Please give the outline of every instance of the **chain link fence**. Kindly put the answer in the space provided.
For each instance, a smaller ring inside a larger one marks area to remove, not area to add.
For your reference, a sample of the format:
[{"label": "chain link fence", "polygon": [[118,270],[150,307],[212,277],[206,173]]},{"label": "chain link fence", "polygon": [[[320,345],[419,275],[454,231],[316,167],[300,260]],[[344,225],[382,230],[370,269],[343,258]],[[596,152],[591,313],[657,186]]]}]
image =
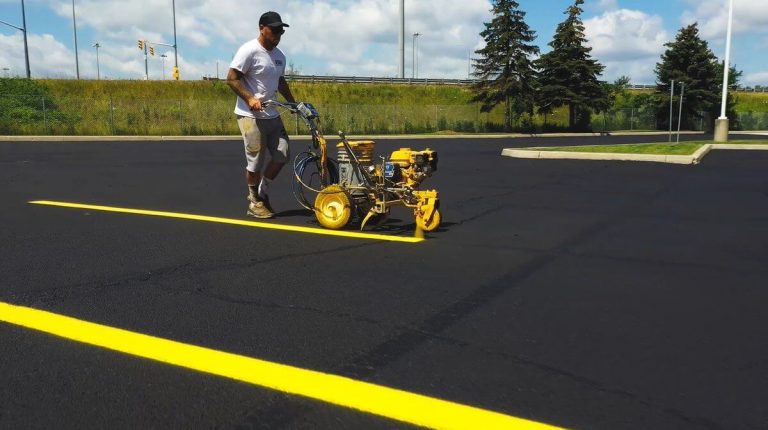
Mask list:
[{"label": "chain link fence", "polygon": [[[59,98],[55,102],[45,97],[0,97],[0,134],[11,135],[228,135],[239,134],[233,111],[235,100],[201,100],[197,99],[171,100],[154,99],[150,100]],[[321,114],[321,128],[330,134],[342,130],[351,134],[374,133],[378,134],[425,133],[446,130],[461,132],[476,132],[499,131],[503,128],[503,114],[498,112],[481,113],[477,107],[466,105],[429,105],[425,106],[332,104],[315,106]],[[308,132],[293,114],[282,112],[287,129],[294,134],[304,134]]]},{"label": "chain link fence", "polygon": [[768,130],[768,112],[737,112],[740,128],[743,130]]},{"label": "chain link fence", "polygon": [[[239,135],[234,115],[234,100],[179,99],[175,100],[151,99],[124,99],[110,98],[87,99],[80,97],[58,97],[54,100],[44,96],[0,96],[0,135]],[[315,106],[321,114],[321,127],[330,136],[342,130],[349,134],[398,134],[442,132],[473,133],[504,132],[504,107],[482,113],[477,105],[369,105],[329,104]],[[592,115],[592,131],[637,131],[658,129],[656,110],[650,108],[625,108]],[[567,129],[567,109],[553,115],[516,118],[512,127],[519,132],[536,132]],[[742,130],[768,129],[768,113],[740,112],[739,117]],[[306,134],[306,130],[296,117],[285,111],[283,118],[290,134]],[[698,130],[707,130],[711,125],[702,120],[697,120],[691,125]]]}]

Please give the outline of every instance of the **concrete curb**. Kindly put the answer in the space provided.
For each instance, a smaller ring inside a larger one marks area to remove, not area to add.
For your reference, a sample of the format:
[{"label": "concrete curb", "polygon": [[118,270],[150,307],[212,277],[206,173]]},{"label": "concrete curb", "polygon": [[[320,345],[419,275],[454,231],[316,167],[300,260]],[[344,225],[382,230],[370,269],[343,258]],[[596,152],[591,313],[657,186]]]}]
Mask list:
[{"label": "concrete curb", "polygon": [[706,144],[690,155],[637,154],[607,153],[591,153],[560,151],[551,151],[532,149],[526,149],[506,148],[502,150],[501,155],[515,158],[534,159],[561,159],[584,160],[625,161],[657,162],[675,164],[694,165],[699,163],[710,151],[715,149],[738,150],[768,150],[768,145],[748,144]]},{"label": "concrete curb", "polygon": [[709,144],[713,149],[736,150],[768,150],[768,145],[748,144]]}]

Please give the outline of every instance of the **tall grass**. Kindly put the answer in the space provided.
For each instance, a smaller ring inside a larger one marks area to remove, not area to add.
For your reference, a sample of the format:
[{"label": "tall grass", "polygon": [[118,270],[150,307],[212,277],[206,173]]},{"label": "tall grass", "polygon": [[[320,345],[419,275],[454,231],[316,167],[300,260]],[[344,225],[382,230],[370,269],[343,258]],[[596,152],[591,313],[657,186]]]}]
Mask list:
[{"label": "tall grass", "polygon": [[736,103],[735,110],[737,112],[745,112],[768,113],[768,92],[764,93],[754,92],[738,92],[734,94]]},{"label": "tall grass", "polygon": [[[236,98],[224,81],[129,81],[39,80],[56,102],[62,120],[20,124],[11,132],[18,134],[132,135],[173,135],[238,134],[233,112]],[[312,102],[321,113],[324,130],[331,135],[342,129],[351,134],[374,133],[425,133],[447,131],[479,133],[503,131],[503,106],[488,112],[481,112],[479,104],[472,102],[472,93],[467,87],[434,85],[338,84],[331,83],[291,82],[291,89],[298,100]],[[564,127],[568,112],[562,109],[545,119],[549,127]],[[530,130],[535,123],[544,124],[544,117],[516,118],[517,129]],[[284,119],[290,131],[297,134],[307,132],[288,114]]]},{"label": "tall grass", "polygon": [[[29,89],[23,90],[25,80],[0,79],[0,84],[12,82],[8,85],[0,85],[0,107],[11,106],[22,114],[7,115],[0,126],[1,134],[140,135],[235,135],[239,133],[233,114],[236,97],[222,80],[195,81],[35,80]],[[473,93],[467,87],[447,85],[415,85],[313,82],[297,81],[289,83],[297,100],[312,102],[321,113],[324,131],[330,135],[342,130],[352,134],[427,133],[445,131],[478,133],[503,131],[504,107],[499,106],[490,112],[481,112],[479,103],[472,102]],[[593,115],[593,130],[654,129],[653,113],[627,109],[606,115]],[[517,131],[532,132],[564,130],[567,126],[567,108],[560,108],[551,115],[515,118],[513,125]],[[768,93],[738,93],[736,111],[768,112]],[[289,114],[284,119],[290,133],[306,133]],[[751,123],[761,127],[764,121],[762,116],[757,116]],[[22,92],[25,98],[19,102]]]}]

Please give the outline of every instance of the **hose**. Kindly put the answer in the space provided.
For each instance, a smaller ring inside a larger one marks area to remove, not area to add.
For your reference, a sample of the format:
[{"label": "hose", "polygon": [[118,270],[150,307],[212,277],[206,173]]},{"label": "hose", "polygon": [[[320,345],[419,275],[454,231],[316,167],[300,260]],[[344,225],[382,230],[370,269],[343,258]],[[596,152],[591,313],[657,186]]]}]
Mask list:
[{"label": "hose", "polygon": [[[305,208],[309,210],[315,210],[314,205],[309,202],[305,194],[305,189],[318,194],[324,192],[321,190],[331,184],[338,183],[338,170],[332,159],[326,159],[325,171],[327,172],[327,178],[324,182],[321,176],[321,166],[320,161],[323,157],[311,151],[306,151],[297,155],[294,161],[294,176],[293,193],[298,202]],[[312,185],[313,180],[316,176],[318,178],[320,189],[316,189]],[[312,163],[315,167],[314,171],[307,171],[307,167]],[[309,173],[309,177],[305,178],[306,173]]]}]

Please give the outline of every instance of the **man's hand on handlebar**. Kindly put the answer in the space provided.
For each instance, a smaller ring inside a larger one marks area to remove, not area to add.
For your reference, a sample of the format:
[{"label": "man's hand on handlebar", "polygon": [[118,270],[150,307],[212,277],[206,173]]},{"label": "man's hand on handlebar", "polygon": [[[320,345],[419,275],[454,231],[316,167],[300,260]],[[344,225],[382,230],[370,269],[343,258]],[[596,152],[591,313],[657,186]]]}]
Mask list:
[{"label": "man's hand on handlebar", "polygon": [[261,100],[254,96],[255,97],[251,97],[248,101],[248,104],[251,110],[254,111],[262,111],[264,107],[263,108]]},{"label": "man's hand on handlebar", "polygon": [[261,102],[262,109],[263,108],[271,106],[281,107],[286,109],[293,113],[296,113],[296,109],[297,103],[282,102],[275,100],[265,100]]}]

